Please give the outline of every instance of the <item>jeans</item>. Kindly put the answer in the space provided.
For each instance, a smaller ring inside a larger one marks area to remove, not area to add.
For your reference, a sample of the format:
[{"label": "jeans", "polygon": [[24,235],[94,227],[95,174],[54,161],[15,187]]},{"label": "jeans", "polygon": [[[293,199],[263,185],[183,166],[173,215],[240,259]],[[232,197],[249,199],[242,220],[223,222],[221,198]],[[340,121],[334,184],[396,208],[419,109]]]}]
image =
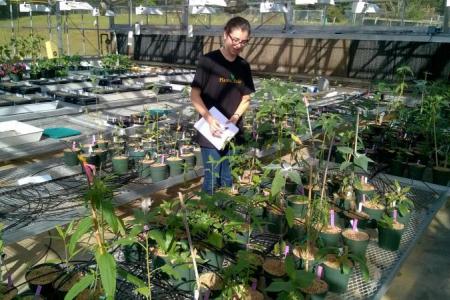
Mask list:
[{"label": "jeans", "polygon": [[211,195],[214,193],[214,189],[218,187],[232,187],[232,179],[230,165],[228,158],[219,163],[215,162],[219,160],[225,156],[231,155],[232,151],[228,150],[220,151],[216,149],[206,148],[201,147],[201,153],[203,162],[204,170],[204,179],[202,187],[202,191]]}]

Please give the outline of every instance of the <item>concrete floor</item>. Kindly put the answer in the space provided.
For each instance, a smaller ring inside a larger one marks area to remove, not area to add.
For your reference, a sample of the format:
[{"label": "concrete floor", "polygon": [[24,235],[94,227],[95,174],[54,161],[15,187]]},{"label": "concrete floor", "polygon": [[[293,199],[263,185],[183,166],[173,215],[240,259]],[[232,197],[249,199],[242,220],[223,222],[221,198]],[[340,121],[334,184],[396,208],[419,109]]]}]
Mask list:
[{"label": "concrete floor", "polygon": [[438,212],[420,240],[404,263],[382,300],[439,300],[450,299],[450,198],[443,207]]}]

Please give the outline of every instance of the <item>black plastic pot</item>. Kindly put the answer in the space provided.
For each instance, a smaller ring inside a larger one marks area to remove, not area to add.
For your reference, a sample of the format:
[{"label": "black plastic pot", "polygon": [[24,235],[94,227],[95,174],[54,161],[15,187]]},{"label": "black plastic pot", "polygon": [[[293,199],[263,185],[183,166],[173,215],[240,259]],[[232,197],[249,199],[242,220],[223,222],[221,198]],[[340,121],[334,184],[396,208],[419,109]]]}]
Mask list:
[{"label": "black plastic pot", "polygon": [[413,163],[408,163],[408,174],[409,178],[416,180],[422,180],[425,170],[426,166],[421,164]]},{"label": "black plastic pot", "polygon": [[402,177],[404,173],[405,168],[405,164],[403,161],[397,160],[392,160],[390,163],[389,169],[389,173],[393,175]]},{"label": "black plastic pot", "polygon": [[447,186],[450,180],[450,168],[438,167],[433,167],[432,172],[433,170],[433,183],[445,186]]}]

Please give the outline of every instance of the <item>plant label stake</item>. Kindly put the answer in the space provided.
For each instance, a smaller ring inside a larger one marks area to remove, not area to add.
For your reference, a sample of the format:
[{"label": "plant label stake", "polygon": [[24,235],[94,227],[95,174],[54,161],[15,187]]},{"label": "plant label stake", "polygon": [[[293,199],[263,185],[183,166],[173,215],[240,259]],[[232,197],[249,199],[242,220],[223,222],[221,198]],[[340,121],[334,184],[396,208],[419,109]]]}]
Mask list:
[{"label": "plant label stake", "polygon": [[331,209],[330,212],[330,223],[331,227],[333,227],[334,229],[335,225],[335,213],[333,209]]},{"label": "plant label stake", "polygon": [[161,157],[161,164],[164,164],[164,158],[165,160],[164,155],[165,154],[162,154]]},{"label": "plant label stake", "polygon": [[77,142],[73,141],[72,146],[72,151],[75,151],[76,147],[76,143]]},{"label": "plant label stake", "polygon": [[11,273],[10,274],[9,272],[7,276],[8,288],[12,288],[13,286],[13,282],[12,278]]},{"label": "plant label stake", "polygon": [[284,259],[286,259],[286,258],[289,253],[290,249],[288,245],[286,245],[285,248],[284,255]]},{"label": "plant label stake", "polygon": [[253,278],[252,281],[252,286],[251,287],[253,291],[255,291],[257,287],[257,281],[258,283],[257,279]]},{"label": "plant label stake", "polygon": [[200,295],[199,296],[200,284],[199,275],[196,262],[196,250],[194,249],[187,219],[187,210],[185,205],[183,196],[181,192],[178,192],[179,197],[181,206],[183,210],[183,220],[185,227],[187,235],[190,250],[194,268],[194,272],[196,279],[197,287],[195,291],[194,292],[195,299],[198,300]]},{"label": "plant label stake", "polygon": [[358,219],[354,219],[349,222],[353,225],[352,226],[353,231],[358,231],[357,225],[358,221]]},{"label": "plant label stake", "polygon": [[94,134],[92,137],[92,145],[95,145],[96,143],[96,138]]},{"label": "plant label stake", "polygon": [[362,204],[364,203],[360,202],[358,205],[358,212],[362,212]]},{"label": "plant label stake", "polygon": [[362,196],[362,202],[365,202],[366,200],[366,196],[364,193]]},{"label": "plant label stake", "polygon": [[323,270],[323,266],[320,266],[320,264],[317,268],[316,272],[316,276],[319,280],[320,279],[322,278]]},{"label": "plant label stake", "polygon": [[305,104],[306,108],[307,119],[310,133],[311,137],[313,135],[312,130],[311,122],[310,118],[309,109],[309,104],[308,100],[306,96],[305,97],[304,95],[303,100]]},{"label": "plant label stake", "polygon": [[203,299],[205,300],[209,300],[210,294],[210,290],[206,290],[205,294]]},{"label": "plant label stake", "polygon": [[38,285],[35,293],[35,297],[40,296],[42,288],[42,286],[40,285]]},{"label": "plant label stake", "polygon": [[395,222],[397,222],[398,214],[398,212],[395,208],[393,211],[393,218]]}]

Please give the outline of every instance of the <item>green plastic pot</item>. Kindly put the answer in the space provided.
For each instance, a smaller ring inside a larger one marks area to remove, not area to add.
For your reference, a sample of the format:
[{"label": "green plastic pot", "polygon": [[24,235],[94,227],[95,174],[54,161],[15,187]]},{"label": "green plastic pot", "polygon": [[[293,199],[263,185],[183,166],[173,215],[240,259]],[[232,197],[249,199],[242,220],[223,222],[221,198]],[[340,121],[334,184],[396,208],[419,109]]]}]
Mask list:
[{"label": "green plastic pot", "polygon": [[351,271],[347,274],[343,273],[340,268],[337,268],[327,265],[327,263],[324,263],[324,281],[328,283],[329,291],[337,293],[343,293],[347,291],[349,278],[352,272]]},{"label": "green plastic pot", "polygon": [[112,158],[112,164],[114,173],[121,175],[127,174],[129,169],[129,160],[127,156],[116,156]]},{"label": "green plastic pot", "polygon": [[170,177],[172,177],[177,176],[183,174],[183,168],[184,162],[182,158],[173,157],[169,157],[167,160],[167,165],[169,166],[170,174],[169,172]]},{"label": "green plastic pot", "polygon": [[143,160],[144,159],[146,154],[145,150],[141,149],[131,149],[133,150],[129,151],[129,157],[131,162],[133,166],[137,168],[139,164],[139,162]]},{"label": "green plastic pot", "polygon": [[80,154],[80,149],[76,148],[77,149],[64,149],[64,153],[63,160],[66,166],[75,166],[79,164],[80,163],[78,158],[79,152]]},{"label": "green plastic pot", "polygon": [[[370,238],[368,234],[362,231],[354,232],[353,229],[347,229],[342,232],[342,234],[343,240],[345,245],[348,246],[349,252],[362,258],[364,258],[369,242]],[[354,234],[355,235],[359,238],[357,239],[353,238]]]},{"label": "green plastic pot", "polygon": [[363,183],[358,183],[360,184],[356,185],[355,192],[356,198],[358,202],[362,202],[363,200],[363,195],[365,195],[365,197],[366,201],[372,198],[375,193],[375,188],[372,184],[368,183],[369,184]]},{"label": "green plastic pot", "polygon": [[426,167],[425,165],[414,163],[408,163],[408,172],[409,178],[416,180],[422,180]]},{"label": "green plastic pot", "polygon": [[303,219],[306,217],[308,205],[308,200],[307,196],[301,195],[291,195],[287,197],[287,201],[288,205],[292,208],[294,212],[294,216],[297,218]]},{"label": "green plastic pot", "polygon": [[335,231],[334,233],[330,226],[326,227],[324,231],[324,229],[319,233],[319,237],[323,242],[325,247],[340,247],[342,243],[341,238],[341,231],[342,231],[339,227],[335,226],[336,233]]},{"label": "green plastic pot", "polygon": [[380,248],[392,251],[395,251],[399,249],[401,238],[404,230],[404,226],[402,223],[403,227],[400,229],[389,228],[379,225],[378,226],[378,244]]},{"label": "green plastic pot", "polygon": [[368,207],[363,204],[363,205],[362,209],[364,213],[366,213],[369,217],[370,218],[368,222],[367,227],[372,228],[376,228],[377,221],[379,221],[382,217],[383,214],[385,210],[385,208],[376,208]]},{"label": "green plastic pot", "polygon": [[290,228],[288,228],[286,236],[287,240],[292,243],[302,241],[306,235],[306,230],[304,225],[300,223],[294,223],[294,225]]},{"label": "green plastic pot", "polygon": [[169,167],[164,162],[163,164],[159,163],[155,163],[150,166],[151,177],[153,183],[161,181],[167,179],[169,176]]},{"label": "green plastic pot", "polygon": [[18,289],[14,286],[8,286],[8,284],[4,283],[0,283],[0,295],[3,297],[0,299],[5,300],[10,300],[17,299],[16,297],[18,293]]},{"label": "green plastic pot", "polygon": [[41,285],[41,295],[47,297],[55,294],[55,290],[53,286],[54,281],[62,274],[62,269],[58,264],[48,263],[42,263],[44,264],[39,264],[32,267],[27,271],[25,275],[25,279],[28,283],[29,287],[31,291],[35,292],[38,286]]},{"label": "green plastic pot", "polygon": [[101,140],[97,140],[96,143],[97,144],[99,149],[104,149],[104,150],[108,149],[108,144],[110,143],[106,140],[100,139]]},{"label": "green plastic pot", "polygon": [[191,170],[195,168],[196,164],[196,158],[194,154],[192,153],[187,153],[189,154],[180,155],[180,159],[181,158],[184,160],[186,168],[189,170]]},{"label": "green plastic pot", "polygon": [[151,165],[154,164],[154,160],[149,160],[145,159],[141,161],[140,161],[138,165],[138,173],[142,178],[146,178],[151,176]]},{"label": "green plastic pot", "polygon": [[266,212],[266,221],[268,222],[267,226],[267,230],[271,233],[276,234],[283,234],[286,220],[284,215],[280,210],[276,209],[268,209]]},{"label": "green plastic pot", "polygon": [[433,183],[445,186],[447,186],[450,180],[450,168],[438,167],[433,167],[432,171],[433,173]]}]

